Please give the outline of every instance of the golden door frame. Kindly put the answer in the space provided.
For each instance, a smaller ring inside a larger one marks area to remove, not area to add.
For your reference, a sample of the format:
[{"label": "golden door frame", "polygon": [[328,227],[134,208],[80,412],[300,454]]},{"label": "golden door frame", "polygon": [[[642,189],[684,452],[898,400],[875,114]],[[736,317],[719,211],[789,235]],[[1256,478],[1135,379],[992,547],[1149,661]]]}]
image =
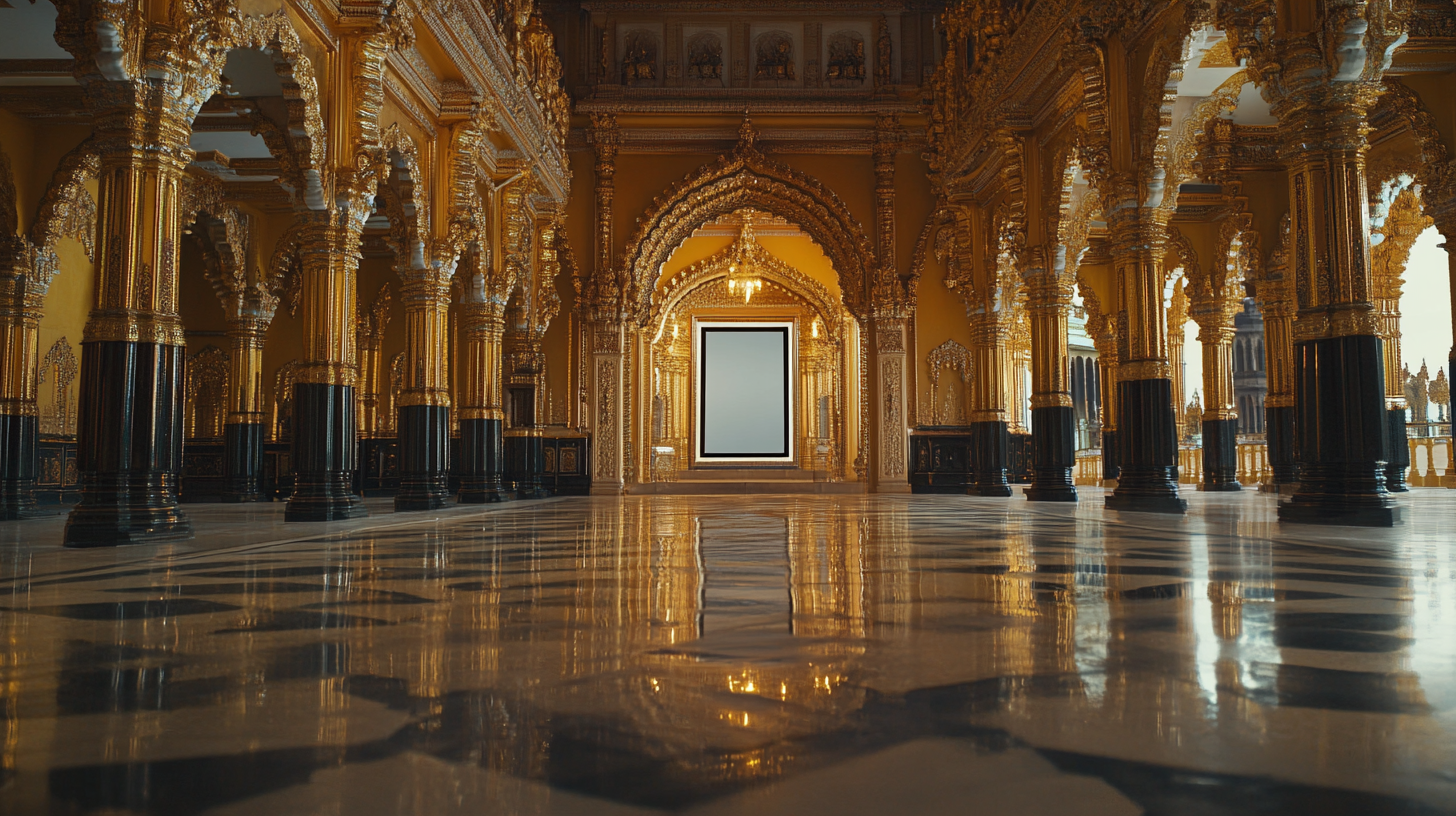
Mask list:
[{"label": "golden door frame", "polygon": [[[655,300],[647,325],[645,354],[637,355],[638,381],[648,385],[646,398],[632,407],[642,413],[632,419],[643,430],[649,459],[644,481],[674,481],[680,472],[699,467],[692,441],[697,433],[694,376],[696,361],[693,334],[696,322],[793,322],[797,333],[797,346],[793,428],[795,453],[791,467],[814,473],[816,477],[834,482],[853,477],[851,466],[858,452],[861,388],[859,324],[841,300],[820,283],[777,258],[751,238],[740,237],[733,245],[676,273]],[[730,264],[746,261],[763,284],[748,304],[726,286]]]}]

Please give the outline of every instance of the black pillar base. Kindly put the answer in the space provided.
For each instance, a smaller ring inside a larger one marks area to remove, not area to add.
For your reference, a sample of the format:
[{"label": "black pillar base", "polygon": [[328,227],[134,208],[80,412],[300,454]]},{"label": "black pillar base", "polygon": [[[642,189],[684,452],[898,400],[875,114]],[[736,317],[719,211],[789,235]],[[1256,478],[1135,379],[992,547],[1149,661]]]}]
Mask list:
[{"label": "black pillar base", "polygon": [[1387,429],[1389,436],[1389,460],[1385,467],[1386,489],[1390,492],[1409,492],[1409,487],[1406,481],[1406,473],[1411,464],[1405,410],[1401,409],[1387,409]]},{"label": "black pillar base", "polygon": [[1266,407],[1266,439],[1273,486],[1293,484],[1297,481],[1297,464],[1295,454],[1295,408],[1287,407]]},{"label": "black pillar base", "polygon": [[1355,335],[1295,343],[1296,440],[1300,468],[1298,489],[1289,502],[1278,508],[1281,522],[1386,527],[1398,523],[1401,513],[1385,488],[1385,467],[1389,457],[1389,420],[1384,402],[1383,342],[1374,335]]},{"label": "black pillar base", "polygon": [[92,547],[190,540],[194,530],[177,503],[182,453],[181,394],[186,372],[182,347],[121,341],[84,342],[78,408],[78,466],[82,496],[65,523],[64,542],[67,547]]},{"label": "black pillar base", "polygon": [[1012,492],[1007,480],[1007,462],[1009,458],[1009,425],[1005,422],[999,421],[971,422],[970,431],[971,442],[970,451],[974,483],[967,492],[985,497],[1010,497]]},{"label": "black pillar base", "polygon": [[400,512],[434,510],[449,503],[448,474],[449,424],[449,408],[442,406],[417,405],[400,407],[398,413],[398,433],[400,486],[395,498],[395,511]]},{"label": "black pillar base", "polygon": [[1101,447],[1103,463],[1102,472],[1103,481],[1117,479],[1120,474],[1118,451],[1118,445],[1119,433],[1115,430],[1102,430],[1101,435]]},{"label": "black pillar base", "polygon": [[505,501],[510,497],[502,482],[504,455],[502,443],[502,421],[498,419],[469,419],[460,421],[460,487],[457,498],[459,503],[466,504],[496,503]]},{"label": "black pillar base", "polygon": [[1203,480],[1197,490],[1208,492],[1235,492],[1243,489],[1238,480],[1237,441],[1238,419],[1224,420],[1203,420],[1202,425],[1203,444],[1202,448]]},{"label": "black pillar base", "polygon": [[1186,512],[1187,502],[1179,497],[1177,486],[1177,460],[1176,421],[1172,406],[1171,379],[1158,379],[1119,381],[1118,428],[1118,454],[1120,469],[1117,489],[1105,500],[1105,507],[1114,510],[1181,514]]},{"label": "black pillar base", "polygon": [[296,482],[285,513],[285,521],[330,521],[368,516],[361,498],[351,491],[355,467],[356,443],[353,387],[318,383],[297,383],[294,387],[293,423],[293,458]]},{"label": "black pillar base", "polygon": [[224,428],[224,466],[226,477],[226,487],[219,500],[226,503],[256,502],[266,500],[261,491],[261,480],[263,464],[264,426],[260,424],[228,424]]},{"label": "black pillar base", "polygon": [[1075,464],[1075,409],[1070,406],[1054,406],[1032,409],[1033,447],[1033,484],[1023,492],[1028,501],[1075,502],[1079,499],[1072,480],[1072,470]]},{"label": "black pillar base", "polygon": [[506,478],[513,484],[517,497],[521,499],[540,499],[550,497],[550,492],[544,488],[542,480],[544,465],[544,440],[539,436],[516,432],[504,439],[504,446],[506,458]]},{"label": "black pillar base", "polygon": [[38,470],[38,417],[23,415],[0,415],[0,520],[13,520],[31,517],[37,511],[33,492],[36,485]]}]

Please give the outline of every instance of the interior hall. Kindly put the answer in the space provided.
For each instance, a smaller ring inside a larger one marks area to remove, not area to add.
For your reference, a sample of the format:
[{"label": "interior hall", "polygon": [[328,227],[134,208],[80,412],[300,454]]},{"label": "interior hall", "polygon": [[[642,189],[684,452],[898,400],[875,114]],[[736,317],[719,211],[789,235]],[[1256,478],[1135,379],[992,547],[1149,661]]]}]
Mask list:
[{"label": "interior hall", "polygon": [[1456,816],[1456,474],[1450,382],[1456,351],[1456,0],[0,0],[0,816],[835,814]]}]

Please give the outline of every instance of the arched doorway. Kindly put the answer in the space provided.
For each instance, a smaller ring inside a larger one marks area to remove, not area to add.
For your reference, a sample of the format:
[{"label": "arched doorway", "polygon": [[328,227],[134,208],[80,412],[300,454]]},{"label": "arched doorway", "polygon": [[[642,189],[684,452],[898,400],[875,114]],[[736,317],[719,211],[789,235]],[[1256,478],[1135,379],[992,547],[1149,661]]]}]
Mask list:
[{"label": "arched doorway", "polygon": [[[702,485],[764,481],[834,484],[854,480],[853,464],[859,453],[860,327],[843,302],[832,265],[810,238],[793,223],[747,207],[703,224],[676,250],[655,285],[637,380],[649,386],[635,423],[649,445],[643,481],[664,492],[674,483]],[[701,258],[685,265],[680,256]]]}]

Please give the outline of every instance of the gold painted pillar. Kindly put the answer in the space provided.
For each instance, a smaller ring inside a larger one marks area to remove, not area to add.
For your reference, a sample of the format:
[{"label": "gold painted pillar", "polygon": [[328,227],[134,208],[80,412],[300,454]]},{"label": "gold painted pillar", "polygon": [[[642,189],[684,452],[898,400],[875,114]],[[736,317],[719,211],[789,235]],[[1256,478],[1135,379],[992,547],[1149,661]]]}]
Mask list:
[{"label": "gold painted pillar", "polygon": [[228,320],[230,348],[229,406],[224,433],[224,468],[227,480],[223,500],[231,502],[262,501],[263,446],[266,436],[266,416],[264,411],[262,371],[264,345],[277,303],[277,297],[263,291],[247,293],[240,298],[238,313]]},{"label": "gold painted pillar", "polygon": [[357,414],[354,406],[357,381],[355,309],[359,249],[363,227],[372,210],[366,195],[355,189],[337,209],[303,216],[309,220],[300,239],[304,348],[294,387],[292,440],[295,487],[284,516],[287,521],[327,521],[368,515],[361,499],[351,491],[357,453]]},{"label": "gold painted pillar", "polygon": [[874,366],[878,397],[875,401],[875,416],[878,435],[875,446],[877,460],[875,492],[894,493],[909,493],[908,458],[907,372],[909,363],[907,352],[907,320],[899,313],[873,317],[874,345]]},{"label": "gold painted pillar", "polygon": [[[1456,338],[1456,190],[1441,206],[1432,208],[1436,226],[1444,240],[1441,246],[1447,253],[1449,279],[1451,290],[1451,301],[1453,334]],[[1443,479],[1443,485],[1449,489],[1456,489],[1456,463],[1450,463]],[[1453,346],[1448,356],[1447,374],[1449,379],[1456,380],[1456,345]],[[1456,428],[1456,399],[1453,399],[1447,417],[1452,420],[1452,428]],[[1452,432],[1453,440],[1456,440],[1456,432]]]},{"label": "gold painted pillar", "polygon": [[590,290],[591,310],[590,323],[586,328],[590,338],[590,380],[591,408],[583,424],[591,428],[593,452],[592,493],[619,494],[625,491],[626,457],[626,388],[624,363],[628,334],[623,300],[626,296],[617,280],[613,262],[613,222],[615,161],[620,141],[615,113],[593,114],[587,137],[595,152],[595,260]]},{"label": "gold painted pillar", "polygon": [[[155,92],[145,83],[113,82],[112,107],[95,111],[97,149],[100,156],[95,304],[84,330],[78,408],[78,458],[82,498],[69,515],[64,536],[66,545],[81,547],[182,540],[192,537],[192,526],[177,506],[183,442],[182,390],[185,379],[185,344],[177,302],[182,178],[191,159],[189,112],[160,89]],[[177,77],[166,77],[158,85],[171,88]]]},{"label": "gold painted pillar", "polygon": [[626,332],[620,323],[601,321],[591,326],[591,384],[594,407],[590,418],[594,451],[592,494],[621,494],[625,489],[624,466],[624,450],[623,381]]},{"label": "gold painted pillar", "polygon": [[[1096,364],[1098,374],[1100,414],[1103,487],[1115,487],[1119,475],[1117,438],[1119,353],[1115,328],[1110,326],[1093,335],[1094,345],[1098,353]],[[1104,318],[1103,322],[1111,323]]]},{"label": "gold painted pillar", "polygon": [[908,458],[909,396],[913,373],[908,355],[910,320],[914,308],[905,302],[897,268],[895,233],[895,161],[899,150],[900,134],[897,117],[889,113],[877,116],[875,139],[872,150],[875,185],[875,231],[878,262],[873,328],[875,353],[873,361],[878,397],[875,403],[876,421],[879,437],[875,445],[878,463],[875,473],[875,491],[889,493],[910,493]]},{"label": "gold painted pillar", "polygon": [[504,317],[509,288],[492,270],[485,249],[477,248],[463,266],[469,270],[458,312],[460,383],[458,402],[460,437],[460,488],[457,500],[463,504],[494,503],[504,501],[508,496],[503,484],[504,464],[503,433],[504,418],[502,345],[505,328]]},{"label": "gold painted pillar", "polygon": [[1178,450],[1168,349],[1162,258],[1166,239],[1166,216],[1156,211],[1132,206],[1107,214],[1118,298],[1115,313],[1125,335],[1119,338],[1118,407],[1118,487],[1105,501],[1108,509],[1185,513],[1187,503],[1178,496],[1177,480]]},{"label": "gold painted pillar", "polygon": [[38,473],[37,446],[39,439],[38,410],[38,332],[46,286],[38,277],[41,273],[29,243],[21,236],[0,236],[0,344],[0,424],[0,521],[26,517],[35,506],[33,493]]},{"label": "gold painted pillar", "polygon": [[1237,472],[1237,429],[1238,417],[1234,392],[1233,365],[1233,347],[1235,335],[1232,313],[1221,303],[1196,303],[1193,309],[1194,320],[1199,324],[1198,339],[1202,349],[1203,381],[1202,445],[1203,477],[1199,489],[1205,491],[1236,491],[1241,489]]},{"label": "gold painted pillar", "polygon": [[1400,303],[1403,287],[1403,277],[1412,246],[1420,234],[1431,222],[1421,211],[1421,205],[1416,190],[1401,191],[1392,203],[1385,219],[1371,241],[1379,241],[1372,248],[1372,288],[1379,332],[1383,345],[1385,402],[1390,440],[1390,457],[1385,468],[1386,488],[1393,492],[1408,492],[1406,473],[1411,463],[1406,418],[1407,405],[1402,360]]},{"label": "gold painted pillar", "polygon": [[1173,404],[1176,428],[1182,428],[1184,420],[1184,395],[1186,391],[1186,367],[1184,363],[1186,325],[1188,318],[1188,300],[1184,281],[1180,281],[1175,284],[1168,311],[1168,352],[1172,381]]},{"label": "gold painted pillar", "polygon": [[383,352],[384,335],[390,321],[393,302],[393,283],[388,281],[381,289],[368,309],[359,309],[357,322],[358,384],[358,429],[360,438],[380,437],[384,421],[380,409],[380,402],[389,385]]},{"label": "gold painted pillar", "polygon": [[1400,515],[1386,490],[1385,466],[1391,460],[1389,418],[1385,402],[1384,352],[1372,292],[1368,197],[1365,177],[1366,111],[1377,91],[1364,83],[1320,83],[1317,79],[1299,92],[1282,97],[1274,106],[1286,147],[1291,207],[1291,254],[1298,311],[1294,320],[1295,426],[1300,473],[1298,491],[1279,511],[1283,522],[1390,526]]},{"label": "gold painted pillar", "polygon": [[1033,448],[1032,485],[1024,492],[1029,501],[1077,501],[1072,474],[1076,461],[1076,416],[1071,394],[1068,342],[1068,321],[1073,299],[1073,282],[1069,276],[1060,274],[1050,265],[1046,251],[1039,249],[1029,255],[1032,259],[1024,277],[1028,291],[1027,310],[1030,318],[1032,392],[1031,401]]},{"label": "gold painted pillar", "polygon": [[973,471],[974,489],[977,495],[992,497],[1006,497],[1012,494],[1007,479],[1007,465],[1009,458],[1009,405],[1012,371],[1010,345],[1011,329],[1002,313],[983,308],[969,317],[973,379],[971,389],[970,434],[971,438],[970,465]]},{"label": "gold painted pillar", "polygon": [[1256,294],[1264,321],[1264,338],[1267,391],[1265,402],[1265,425],[1271,480],[1260,488],[1264,492],[1279,492],[1286,486],[1293,486],[1297,479],[1294,439],[1293,319],[1296,311],[1290,263],[1289,220],[1287,214],[1280,225],[1278,247],[1271,253],[1262,278],[1256,286]]},{"label": "gold painted pillar", "polygon": [[448,502],[448,464],[450,437],[450,398],[448,381],[450,281],[454,265],[453,260],[448,266],[437,262],[420,269],[402,270],[401,299],[405,310],[406,333],[405,382],[400,395],[396,426],[397,431],[400,486],[395,498],[395,511],[434,510]]}]

